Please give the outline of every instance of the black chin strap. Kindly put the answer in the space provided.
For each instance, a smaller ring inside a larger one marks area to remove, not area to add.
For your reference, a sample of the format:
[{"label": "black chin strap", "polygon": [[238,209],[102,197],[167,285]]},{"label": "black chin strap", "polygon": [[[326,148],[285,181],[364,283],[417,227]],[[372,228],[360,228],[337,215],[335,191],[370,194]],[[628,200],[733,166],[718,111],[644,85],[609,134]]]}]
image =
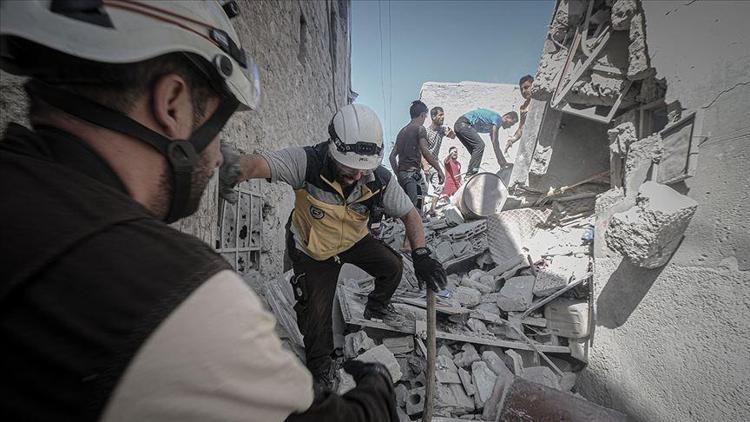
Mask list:
[{"label": "black chin strap", "polygon": [[151,146],[162,154],[170,164],[172,179],[172,194],[169,211],[164,221],[170,223],[192,214],[195,210],[190,207],[190,195],[193,170],[201,152],[206,148],[219,133],[238,106],[237,100],[224,99],[210,118],[194,132],[188,140],[172,140],[152,130],[123,114],[90,100],[36,80],[30,80],[25,86],[27,92],[64,112],[93,124],[137,139]]}]

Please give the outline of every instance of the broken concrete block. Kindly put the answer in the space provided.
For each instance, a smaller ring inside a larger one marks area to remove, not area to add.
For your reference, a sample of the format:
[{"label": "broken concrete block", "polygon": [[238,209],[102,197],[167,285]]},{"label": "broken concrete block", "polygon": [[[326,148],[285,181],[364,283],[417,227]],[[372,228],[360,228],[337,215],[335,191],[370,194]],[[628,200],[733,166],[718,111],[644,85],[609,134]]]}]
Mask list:
[{"label": "broken concrete block", "polygon": [[420,387],[409,390],[406,400],[406,413],[410,416],[414,416],[422,413],[425,404],[424,399],[425,389],[424,387]]},{"label": "broken concrete block", "polygon": [[637,13],[637,5],[636,0],[618,0],[614,2],[611,11],[611,22],[613,30],[629,30],[631,18]]},{"label": "broken concrete block", "polygon": [[473,253],[473,247],[471,243],[467,241],[460,241],[451,244],[452,253],[454,257],[461,257],[465,255]]},{"label": "broken concrete block", "polygon": [[471,308],[479,304],[481,296],[482,296],[481,292],[473,288],[466,287],[462,286],[458,286],[452,293],[452,298],[460,303],[462,306]]},{"label": "broken concrete block", "polygon": [[629,35],[631,43],[628,48],[629,55],[629,59],[627,75],[628,79],[633,81],[646,79],[654,75],[655,71],[650,64],[650,58],[646,41],[644,17],[642,13],[638,13],[630,20],[630,31]]},{"label": "broken concrete block", "polygon": [[482,334],[483,333],[488,333],[488,330],[485,324],[481,320],[474,318],[469,318],[467,321],[467,325],[469,329],[473,332]]},{"label": "broken concrete block", "polygon": [[399,354],[408,353],[414,350],[414,338],[411,336],[401,336],[399,337],[391,337],[383,338],[382,342],[391,352],[395,354]]},{"label": "broken concrete block", "polygon": [[347,359],[354,359],[360,354],[376,346],[375,343],[364,331],[357,331],[357,332],[346,335],[344,339],[344,354]]},{"label": "broken concrete block", "polygon": [[500,357],[493,351],[487,350],[482,353],[482,359],[495,374],[506,378],[512,376],[511,372]]},{"label": "broken concrete block", "polygon": [[538,145],[536,150],[533,156],[532,161],[529,172],[530,176],[532,174],[535,176],[540,177],[546,174],[551,158],[553,150],[551,146],[544,146]]},{"label": "broken concrete block", "polygon": [[456,206],[452,205],[448,205],[443,208],[443,218],[449,226],[456,226],[464,223],[465,221],[463,216],[460,211]]},{"label": "broken concrete block", "polygon": [[441,345],[438,349],[437,351],[437,355],[444,355],[450,357],[451,359],[453,355],[450,349],[450,348],[445,345]]},{"label": "broken concrete block", "polygon": [[385,365],[389,372],[394,383],[399,381],[402,377],[402,373],[398,362],[392,352],[384,345],[379,345],[369,350],[368,350],[357,357],[357,360],[365,362],[377,362]]},{"label": "broken concrete block", "polygon": [[666,264],[676,250],[690,221],[697,209],[698,203],[689,197],[680,194],[668,186],[652,182],[647,182],[640,186],[635,206],[625,212],[614,214],[607,229],[605,236],[608,247],[620,253],[635,265],[651,269],[660,267]]},{"label": "broken concrete block", "polygon": [[547,328],[554,334],[570,338],[586,338],[589,334],[589,305],[587,301],[561,297],[554,300],[545,306],[544,314],[547,321]]},{"label": "broken concrete block", "polygon": [[469,343],[465,343],[462,347],[462,352],[457,353],[454,359],[454,363],[459,367],[466,368],[471,366],[475,362],[481,360],[481,358],[478,353],[476,349],[473,345]]},{"label": "broken concrete block", "polygon": [[472,362],[472,380],[476,388],[475,401],[477,408],[482,408],[484,404],[490,397],[497,379],[497,375],[491,370],[489,368],[485,362],[481,361]]},{"label": "broken concrete block", "polygon": [[523,365],[523,360],[520,354],[518,354],[514,349],[509,349],[504,352],[512,361],[513,369],[513,373],[519,376],[523,371],[524,366]]},{"label": "broken concrete block", "polygon": [[533,292],[535,276],[521,276],[509,279],[505,284],[500,291],[500,296],[497,301],[498,307],[506,312],[511,311],[525,311],[531,305],[533,297]]},{"label": "broken concrete block", "polygon": [[635,197],[641,184],[647,180],[651,171],[653,163],[659,163],[663,154],[663,145],[661,135],[657,133],[648,137],[632,143],[629,145],[625,162],[624,175],[624,179],[623,184],[626,196],[631,197]]},{"label": "broken concrete block", "polygon": [[452,248],[450,242],[445,241],[438,244],[435,248],[434,254],[436,259],[440,262],[446,262],[454,257]]},{"label": "broken concrete block", "polygon": [[394,387],[394,393],[396,401],[397,407],[405,407],[407,398],[409,393],[408,388],[403,384],[399,384]]},{"label": "broken concrete block", "polygon": [[435,390],[435,408],[446,414],[461,415],[475,411],[474,400],[468,396],[459,382],[458,384],[437,384]]},{"label": "broken concrete block", "polygon": [[451,358],[443,355],[437,355],[435,365],[435,372],[436,378],[439,383],[461,383],[458,373],[458,369],[454,363]]},{"label": "broken concrete block", "polygon": [[476,392],[474,384],[473,385],[471,374],[463,368],[458,368],[458,374],[465,391],[468,395],[473,396]]},{"label": "broken concrete block", "polygon": [[552,257],[549,266],[538,272],[536,278],[533,290],[534,295],[541,297],[546,297],[563,288],[568,284],[571,279],[577,279],[583,277],[588,271],[589,260],[588,256],[571,256],[561,255]]},{"label": "broken concrete block", "polygon": [[338,373],[339,383],[337,393],[342,395],[355,388],[356,387],[356,383],[351,375],[346,372],[343,368],[339,368]]},{"label": "broken concrete block", "polygon": [[558,376],[549,368],[545,366],[538,366],[525,368],[521,374],[521,377],[529,381],[555,389],[560,390],[560,384]]},{"label": "broken concrete block", "polygon": [[462,286],[478,290],[481,293],[491,293],[495,290],[489,286],[479,282],[466,276],[461,279],[461,286]]},{"label": "broken concrete block", "polygon": [[500,310],[496,303],[481,303],[475,307],[474,310],[475,310],[495,315],[499,315],[500,314]]}]

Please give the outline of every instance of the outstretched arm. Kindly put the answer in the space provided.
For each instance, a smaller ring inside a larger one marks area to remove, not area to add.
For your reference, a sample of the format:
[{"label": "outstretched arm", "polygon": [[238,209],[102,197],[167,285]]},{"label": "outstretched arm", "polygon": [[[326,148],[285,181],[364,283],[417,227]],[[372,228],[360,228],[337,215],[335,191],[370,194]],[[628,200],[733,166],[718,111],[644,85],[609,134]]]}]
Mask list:
[{"label": "outstretched arm", "polygon": [[498,129],[497,125],[493,125],[490,133],[490,137],[492,146],[495,153],[498,164],[502,167],[506,167],[508,164],[500,147],[498,140]]}]

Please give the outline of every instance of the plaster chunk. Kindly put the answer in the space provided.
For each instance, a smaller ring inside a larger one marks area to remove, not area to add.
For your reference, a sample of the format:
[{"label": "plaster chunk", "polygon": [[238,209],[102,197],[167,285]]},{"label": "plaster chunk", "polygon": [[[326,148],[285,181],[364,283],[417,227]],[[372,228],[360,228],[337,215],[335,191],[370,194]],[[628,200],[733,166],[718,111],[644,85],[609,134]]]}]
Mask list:
[{"label": "plaster chunk", "polygon": [[697,202],[665,185],[650,181],[641,185],[636,200],[637,205],[624,212],[615,214],[610,221],[605,237],[608,247],[620,253],[631,261],[634,265],[651,269],[660,267],[666,264],[679,245],[685,231],[698,206]]},{"label": "plaster chunk", "polygon": [[519,277],[514,277],[508,280],[500,291],[500,296],[497,301],[498,307],[506,312],[513,311],[525,311],[531,305],[533,298],[533,292],[535,276],[521,276]]},{"label": "plaster chunk", "polygon": [[372,348],[375,347],[375,342],[363,331],[357,331],[357,332],[346,335],[344,339],[344,354],[347,359],[352,359]]},{"label": "plaster chunk", "polygon": [[633,17],[630,23],[630,32],[629,36],[631,42],[628,48],[629,56],[629,61],[627,74],[628,80],[641,80],[653,76],[655,72],[650,63],[650,58],[646,41],[644,15],[640,13]]},{"label": "plaster chunk", "polygon": [[524,366],[523,364],[523,360],[520,354],[513,349],[509,349],[504,352],[512,361],[513,369],[513,373],[519,376],[523,371]]},{"label": "plaster chunk", "polygon": [[653,163],[660,163],[663,152],[663,146],[661,137],[658,133],[630,144],[628,148],[624,171],[624,187],[626,196],[635,196],[640,185],[647,180]]},{"label": "plaster chunk", "polygon": [[488,333],[489,332],[485,324],[485,323],[478,319],[474,318],[469,318],[467,322],[467,325],[469,329],[473,332],[480,334]]},{"label": "plaster chunk", "polygon": [[377,362],[385,365],[389,372],[394,383],[399,381],[402,377],[402,373],[398,362],[392,352],[384,345],[378,345],[357,357],[357,360],[365,362]]},{"label": "plaster chunk", "polygon": [[443,263],[453,258],[454,254],[453,253],[453,249],[450,242],[445,241],[439,244],[438,244],[434,251],[436,259],[440,262]]},{"label": "plaster chunk", "polygon": [[587,273],[589,260],[587,256],[561,256],[553,256],[550,265],[545,269],[538,271],[533,290],[534,295],[541,297],[546,297],[563,288],[567,285],[571,278],[576,279],[581,277]]},{"label": "plaster chunk", "polygon": [[611,13],[611,22],[613,30],[629,30],[632,17],[637,13],[637,4],[635,0],[616,0],[612,6]]},{"label": "plaster chunk", "polygon": [[482,353],[482,359],[495,374],[499,376],[504,378],[508,378],[512,377],[512,373],[505,364],[503,360],[498,356],[496,352],[489,350]]},{"label": "plaster chunk", "polygon": [[474,401],[466,393],[460,383],[456,384],[437,384],[435,390],[435,401],[434,405],[437,411],[444,414],[462,415],[474,411]]},{"label": "plaster chunk", "polygon": [[461,286],[478,290],[482,294],[490,293],[494,292],[494,288],[486,284],[480,282],[474,279],[472,279],[466,276],[461,279]]},{"label": "plaster chunk", "polygon": [[546,174],[549,165],[553,150],[551,146],[544,146],[538,145],[536,150],[533,156],[532,161],[529,172],[536,176],[541,176]]},{"label": "plaster chunk", "polygon": [[563,48],[557,52],[543,55],[540,61],[537,72],[532,85],[531,92],[532,98],[539,101],[549,101],[556,87],[556,77],[561,70],[565,62],[568,53],[567,49]]},{"label": "plaster chunk", "polygon": [[473,345],[469,343],[465,343],[462,347],[462,352],[457,353],[454,358],[454,362],[458,367],[467,368],[471,366],[475,362],[481,360],[481,358],[478,353],[476,349]]}]

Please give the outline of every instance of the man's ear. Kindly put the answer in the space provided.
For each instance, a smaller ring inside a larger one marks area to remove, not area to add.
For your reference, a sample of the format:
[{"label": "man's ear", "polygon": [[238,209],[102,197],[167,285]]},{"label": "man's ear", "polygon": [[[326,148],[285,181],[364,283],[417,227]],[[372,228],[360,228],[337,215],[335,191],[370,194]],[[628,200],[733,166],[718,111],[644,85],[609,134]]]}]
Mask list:
[{"label": "man's ear", "polygon": [[155,120],[161,130],[168,138],[175,139],[186,139],[190,136],[193,125],[193,117],[192,102],[190,96],[189,90],[185,81],[180,75],[169,73],[158,78],[151,88],[151,104]]}]

